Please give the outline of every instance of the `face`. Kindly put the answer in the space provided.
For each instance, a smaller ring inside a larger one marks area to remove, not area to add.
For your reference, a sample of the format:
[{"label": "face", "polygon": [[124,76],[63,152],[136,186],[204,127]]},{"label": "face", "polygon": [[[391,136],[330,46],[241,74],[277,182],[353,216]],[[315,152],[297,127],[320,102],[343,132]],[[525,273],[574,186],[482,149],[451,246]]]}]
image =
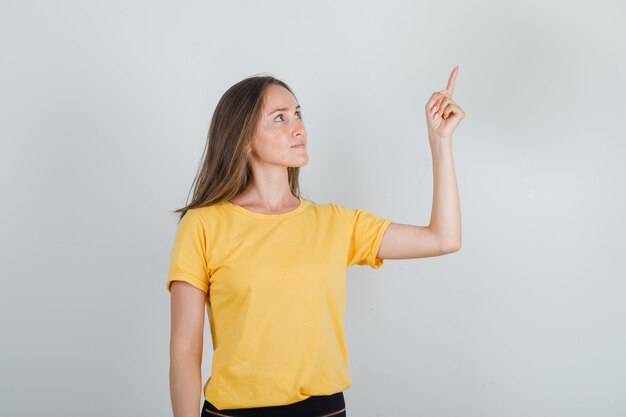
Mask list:
[{"label": "face", "polygon": [[277,85],[269,85],[264,92],[264,99],[259,120],[257,124],[257,131],[251,142],[251,150],[249,154],[251,163],[256,165],[263,164],[277,165],[283,167],[299,167],[308,163],[308,157],[306,145],[307,135],[302,119],[301,109],[294,96],[284,87]]}]

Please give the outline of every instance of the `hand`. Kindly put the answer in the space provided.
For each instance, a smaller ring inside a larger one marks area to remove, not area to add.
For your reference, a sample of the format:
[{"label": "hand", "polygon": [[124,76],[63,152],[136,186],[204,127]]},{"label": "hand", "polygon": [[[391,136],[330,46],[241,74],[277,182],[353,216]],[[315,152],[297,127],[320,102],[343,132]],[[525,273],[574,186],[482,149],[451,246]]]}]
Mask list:
[{"label": "hand", "polygon": [[426,115],[429,137],[442,138],[451,138],[454,131],[460,122],[464,118],[465,113],[452,99],[453,89],[454,91],[456,77],[458,73],[458,65],[451,72],[446,89],[438,92],[434,93],[426,104]]}]

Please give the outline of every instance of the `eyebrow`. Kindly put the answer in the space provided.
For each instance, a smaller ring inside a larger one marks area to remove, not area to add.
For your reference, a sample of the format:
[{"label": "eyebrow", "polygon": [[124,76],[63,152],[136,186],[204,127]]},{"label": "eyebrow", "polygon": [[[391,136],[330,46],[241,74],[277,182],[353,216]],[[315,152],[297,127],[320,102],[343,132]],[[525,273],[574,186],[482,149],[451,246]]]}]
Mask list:
[{"label": "eyebrow", "polygon": [[[272,114],[278,111],[286,111],[290,109],[288,108],[281,108],[277,109],[267,114]],[[296,108],[297,111],[301,106],[299,104]]]}]

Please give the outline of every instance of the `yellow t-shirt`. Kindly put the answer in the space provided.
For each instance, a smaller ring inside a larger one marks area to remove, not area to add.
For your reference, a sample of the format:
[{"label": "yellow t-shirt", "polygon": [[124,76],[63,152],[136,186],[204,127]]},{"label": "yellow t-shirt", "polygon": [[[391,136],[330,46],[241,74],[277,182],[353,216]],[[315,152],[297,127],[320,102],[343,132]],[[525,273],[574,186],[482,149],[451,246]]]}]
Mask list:
[{"label": "yellow t-shirt", "polygon": [[211,374],[204,387],[204,397],[219,409],[243,408],[287,405],[315,395],[329,395],[351,387],[344,330],[344,317],[347,267],[356,264],[380,268],[384,260],[376,257],[385,231],[391,222],[362,209],[354,209],[335,204],[317,204],[301,197],[299,207],[291,212],[274,215],[253,212],[227,201],[205,207],[190,209],[179,223],[171,253],[167,290],[173,280],[185,281],[207,294],[207,315],[209,319],[214,353]]}]

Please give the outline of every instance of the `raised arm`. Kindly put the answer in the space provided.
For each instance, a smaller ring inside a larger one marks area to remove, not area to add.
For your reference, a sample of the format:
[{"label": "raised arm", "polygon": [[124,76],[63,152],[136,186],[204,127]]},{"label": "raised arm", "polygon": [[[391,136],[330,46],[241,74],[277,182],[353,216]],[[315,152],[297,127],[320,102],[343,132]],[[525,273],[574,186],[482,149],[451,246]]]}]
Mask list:
[{"label": "raised arm", "polygon": [[458,70],[458,66],[452,70],[446,89],[432,94],[425,107],[429,141],[433,163],[433,202],[429,226],[422,226],[393,223],[386,230],[377,256],[382,259],[405,259],[437,256],[457,251],[461,248],[461,224],[460,203],[452,151],[452,134],[465,115],[464,111],[451,99]]}]

